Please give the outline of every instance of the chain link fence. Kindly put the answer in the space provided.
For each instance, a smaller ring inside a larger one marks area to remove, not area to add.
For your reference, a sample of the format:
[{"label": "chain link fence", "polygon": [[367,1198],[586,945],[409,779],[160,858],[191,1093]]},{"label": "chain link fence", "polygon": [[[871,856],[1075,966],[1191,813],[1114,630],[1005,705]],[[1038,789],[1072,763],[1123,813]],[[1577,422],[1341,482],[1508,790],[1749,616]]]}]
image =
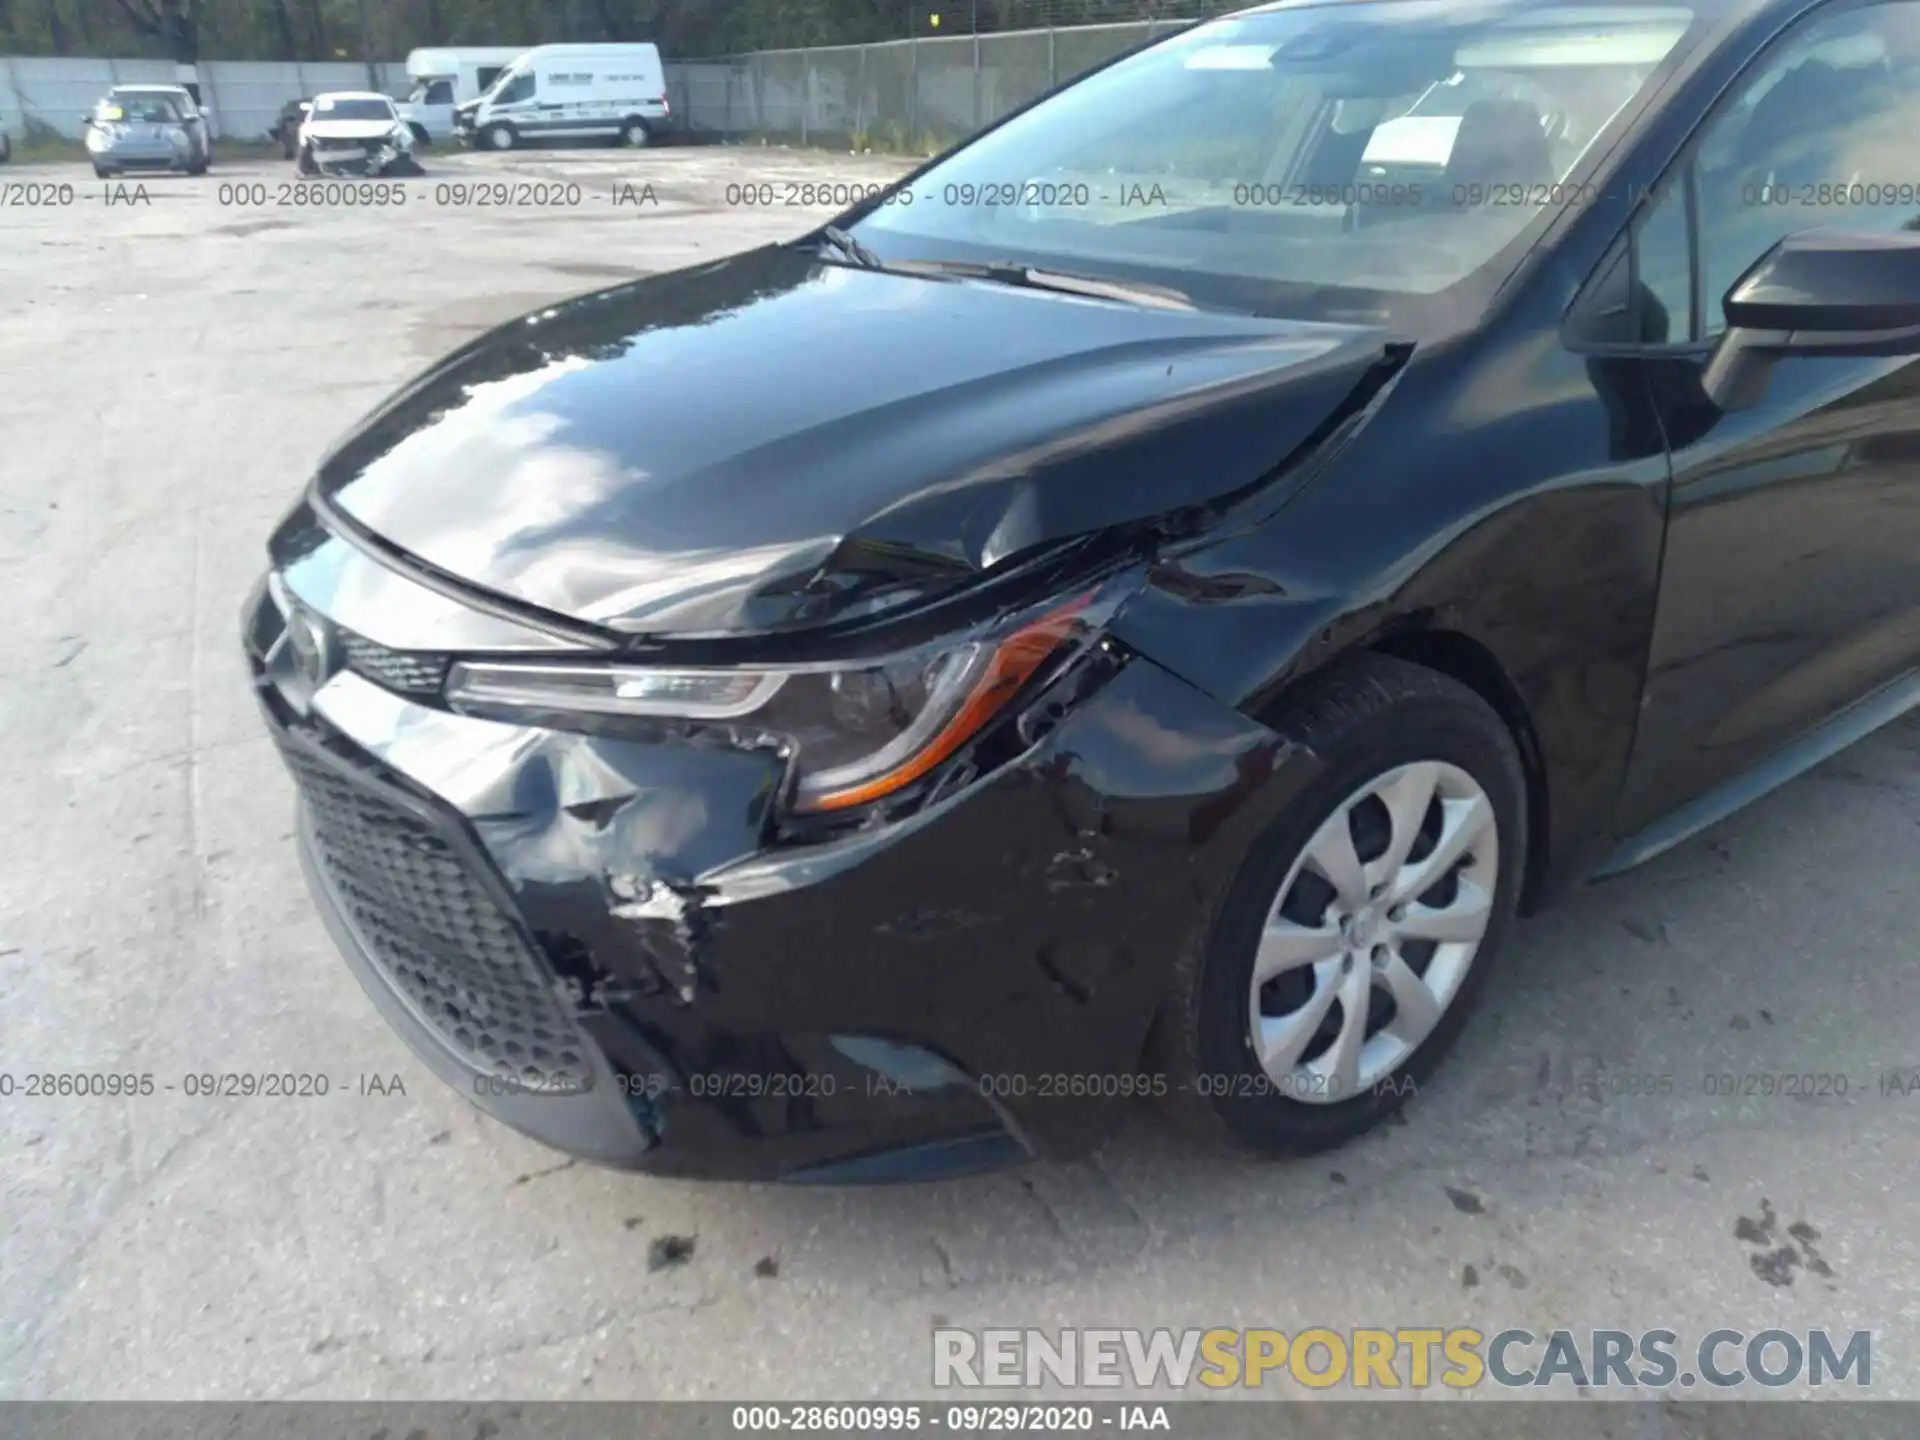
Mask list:
[{"label": "chain link fence", "polygon": [[952,32],[969,34],[1012,30],[1074,28],[1114,24],[1199,19],[1247,8],[1248,0],[908,0],[901,19],[907,36]]},{"label": "chain link fence", "polygon": [[[978,130],[1042,94],[1151,39],[1189,26],[1195,17],[1174,17],[1126,23],[945,35],[850,46],[781,50],[668,65],[670,100],[682,126],[690,135],[719,139],[757,139],[929,155]],[[1063,7],[1093,0],[1042,0]]]}]

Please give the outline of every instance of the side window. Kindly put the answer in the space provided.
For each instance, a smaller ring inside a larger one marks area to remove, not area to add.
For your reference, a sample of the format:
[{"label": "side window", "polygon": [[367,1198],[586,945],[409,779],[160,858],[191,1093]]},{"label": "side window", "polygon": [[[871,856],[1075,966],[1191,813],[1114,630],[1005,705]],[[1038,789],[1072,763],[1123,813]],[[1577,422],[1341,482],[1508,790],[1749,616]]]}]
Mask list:
[{"label": "side window", "polygon": [[445,80],[435,80],[429,85],[425,97],[425,103],[437,105],[454,103],[452,82]]},{"label": "side window", "polygon": [[1633,221],[1630,232],[1618,237],[1582,292],[1570,322],[1570,334],[1578,344],[1604,346],[1681,345],[1694,338],[1691,269],[1685,184],[1673,184]]},{"label": "side window", "polygon": [[1672,184],[1635,224],[1636,300],[1643,321],[1640,339],[1647,343],[1681,344],[1697,338],[1693,332],[1692,280],[1685,184]]},{"label": "side window", "polygon": [[1913,160],[1920,129],[1920,3],[1891,0],[1848,12],[1817,16],[1788,35],[1756,68],[1708,123],[1696,149],[1705,336],[1723,331],[1722,299],[1735,280],[1777,241],[1791,233],[1817,227],[1891,231],[1913,226],[1920,215],[1920,165]]}]

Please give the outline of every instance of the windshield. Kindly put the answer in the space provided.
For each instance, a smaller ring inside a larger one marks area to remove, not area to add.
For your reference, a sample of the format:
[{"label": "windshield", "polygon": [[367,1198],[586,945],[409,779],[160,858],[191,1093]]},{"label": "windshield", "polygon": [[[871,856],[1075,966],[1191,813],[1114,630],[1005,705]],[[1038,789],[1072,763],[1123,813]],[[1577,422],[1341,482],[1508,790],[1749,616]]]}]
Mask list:
[{"label": "windshield", "polygon": [[390,120],[396,117],[390,101],[379,98],[356,98],[322,97],[313,104],[312,117],[319,120],[369,121]]},{"label": "windshield", "polygon": [[1368,1],[1263,11],[1193,28],[1073,85],[925,172],[906,195],[874,209],[853,228],[884,259],[1002,260],[1176,286],[1204,302],[1307,318],[1413,325],[1447,311],[1450,290],[1478,277],[1541,216],[1583,198],[1562,184],[1609,122],[1677,52],[1694,16],[1683,8],[1428,0]]},{"label": "windshield", "polygon": [[490,100],[499,98],[501,92],[524,72],[510,66],[499,73],[492,83],[483,90],[482,98]]},{"label": "windshield", "polygon": [[98,118],[107,121],[124,121],[137,123],[166,124],[178,123],[182,117],[179,108],[171,99],[160,95],[129,93],[114,93],[101,102]]},{"label": "windshield", "polygon": [[512,104],[529,98],[534,94],[535,80],[533,71],[529,69],[508,72],[502,75],[486,98],[497,104]]}]

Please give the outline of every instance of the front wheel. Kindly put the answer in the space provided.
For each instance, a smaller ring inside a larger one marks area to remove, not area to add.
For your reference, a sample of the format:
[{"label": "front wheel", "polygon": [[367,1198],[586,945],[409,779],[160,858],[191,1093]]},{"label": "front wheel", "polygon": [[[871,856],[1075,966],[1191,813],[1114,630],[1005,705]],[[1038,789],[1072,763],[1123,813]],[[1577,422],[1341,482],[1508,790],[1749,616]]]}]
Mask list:
[{"label": "front wheel", "polygon": [[517,133],[510,125],[496,124],[487,128],[484,134],[487,147],[498,152],[513,149],[517,141]]},{"label": "front wheel", "polygon": [[319,172],[319,168],[310,151],[303,148],[297,154],[295,163],[297,173],[303,176],[316,176]]},{"label": "front wheel", "polygon": [[1157,1038],[1177,1109],[1198,1126],[1267,1155],[1303,1155],[1342,1144],[1382,1122],[1416,1092],[1453,1042],[1482,991],[1516,906],[1527,846],[1526,783],[1516,747],[1501,717],[1473,691],[1443,675],[1395,658],[1368,656],[1338,664],[1289,703],[1274,727],[1321,759],[1321,770],[1248,851],[1208,934],[1179,964]]}]

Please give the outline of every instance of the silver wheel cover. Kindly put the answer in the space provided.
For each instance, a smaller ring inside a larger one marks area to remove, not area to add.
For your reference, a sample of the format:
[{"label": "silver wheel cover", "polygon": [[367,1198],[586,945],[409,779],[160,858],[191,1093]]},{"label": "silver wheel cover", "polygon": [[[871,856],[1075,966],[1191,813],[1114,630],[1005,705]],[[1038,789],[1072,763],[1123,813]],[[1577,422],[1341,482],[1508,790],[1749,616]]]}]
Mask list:
[{"label": "silver wheel cover", "polygon": [[1285,1098],[1334,1105],[1387,1081],[1440,1022],[1480,951],[1491,918],[1499,871],[1499,834],[1492,802],[1467,772],[1444,762],[1424,761],[1398,767],[1372,778],[1338,805],[1295,858],[1270,907],[1256,952],[1251,983],[1248,1041],[1271,1085]]}]

